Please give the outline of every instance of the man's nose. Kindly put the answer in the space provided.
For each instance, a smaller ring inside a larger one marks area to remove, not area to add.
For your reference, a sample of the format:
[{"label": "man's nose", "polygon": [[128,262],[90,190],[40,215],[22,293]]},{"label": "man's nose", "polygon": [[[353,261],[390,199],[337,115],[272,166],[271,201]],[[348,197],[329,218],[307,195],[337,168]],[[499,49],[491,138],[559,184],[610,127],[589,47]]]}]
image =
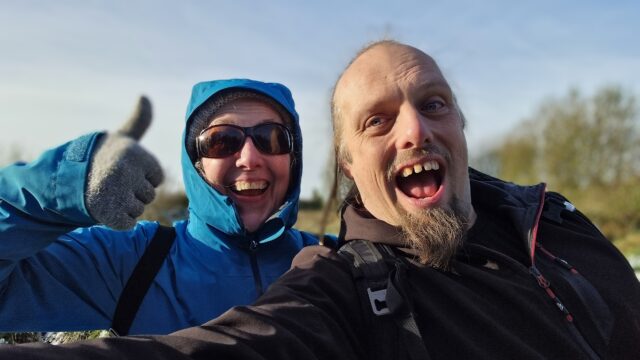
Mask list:
[{"label": "man's nose", "polygon": [[250,137],[247,137],[241,149],[237,154],[236,165],[237,167],[250,169],[254,168],[259,167],[262,162],[262,155],[256,147]]},{"label": "man's nose", "polygon": [[408,105],[401,108],[396,121],[396,127],[398,132],[397,143],[398,149],[408,149],[423,146],[424,143],[431,142],[433,135],[428,123],[428,119],[414,107],[410,105]]}]

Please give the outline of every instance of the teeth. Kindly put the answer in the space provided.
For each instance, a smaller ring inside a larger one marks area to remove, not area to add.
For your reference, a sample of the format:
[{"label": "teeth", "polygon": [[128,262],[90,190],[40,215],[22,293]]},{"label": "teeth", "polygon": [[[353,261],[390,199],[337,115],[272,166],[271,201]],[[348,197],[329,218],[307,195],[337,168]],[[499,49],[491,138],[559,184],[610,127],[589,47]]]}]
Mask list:
[{"label": "teeth", "polygon": [[403,177],[407,177],[415,173],[416,174],[422,172],[422,171],[437,170],[439,169],[439,164],[435,161],[426,161],[425,163],[421,164],[416,164],[412,167],[407,167],[402,170],[401,175]]},{"label": "teeth", "polygon": [[239,181],[234,184],[235,191],[240,191],[247,190],[260,189],[264,189],[268,186],[266,181],[259,181],[251,182],[243,181]]}]

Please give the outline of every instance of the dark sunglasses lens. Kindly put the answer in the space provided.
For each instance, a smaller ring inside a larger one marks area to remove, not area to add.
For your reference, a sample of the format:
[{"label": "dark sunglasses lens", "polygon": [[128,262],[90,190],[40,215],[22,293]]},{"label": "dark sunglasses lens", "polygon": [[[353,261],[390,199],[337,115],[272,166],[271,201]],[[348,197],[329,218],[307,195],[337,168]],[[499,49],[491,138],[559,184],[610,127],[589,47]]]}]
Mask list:
[{"label": "dark sunglasses lens", "polygon": [[240,150],[244,142],[244,133],[239,129],[228,126],[217,126],[209,129],[201,135],[201,150],[205,157],[218,158],[229,156]]},{"label": "dark sunglasses lens", "polygon": [[291,152],[291,141],[289,133],[285,127],[277,124],[265,124],[254,127],[252,137],[256,146],[261,151],[266,154],[277,155],[286,154]]}]

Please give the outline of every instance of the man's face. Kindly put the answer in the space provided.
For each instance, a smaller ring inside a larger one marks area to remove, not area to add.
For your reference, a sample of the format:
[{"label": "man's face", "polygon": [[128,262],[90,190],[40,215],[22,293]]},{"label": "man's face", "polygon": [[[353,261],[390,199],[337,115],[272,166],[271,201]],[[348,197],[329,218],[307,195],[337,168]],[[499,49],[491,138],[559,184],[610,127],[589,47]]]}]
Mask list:
[{"label": "man's face", "polygon": [[[268,217],[272,215],[284,201],[289,184],[290,172],[290,155],[269,155],[261,153],[254,144],[251,138],[247,137],[241,149],[236,153],[224,158],[202,158],[202,168],[206,180],[211,184],[221,193],[230,197],[235,204],[245,226],[248,231],[254,231],[260,227]],[[231,102],[222,107],[213,118],[210,125],[231,124],[243,127],[249,127],[267,122],[284,123],[280,115],[268,105],[258,101],[246,99],[240,99]]]},{"label": "man's face", "polygon": [[375,217],[397,227],[407,213],[417,215],[426,209],[441,207],[445,209],[462,211],[464,216],[472,216],[468,171],[467,149],[462,120],[450,88],[434,61],[422,52],[410,47],[399,45],[381,45],[370,49],[355,60],[346,71],[336,87],[334,101],[341,120],[342,144],[348,156],[341,164],[345,172],[354,180],[366,209]]}]

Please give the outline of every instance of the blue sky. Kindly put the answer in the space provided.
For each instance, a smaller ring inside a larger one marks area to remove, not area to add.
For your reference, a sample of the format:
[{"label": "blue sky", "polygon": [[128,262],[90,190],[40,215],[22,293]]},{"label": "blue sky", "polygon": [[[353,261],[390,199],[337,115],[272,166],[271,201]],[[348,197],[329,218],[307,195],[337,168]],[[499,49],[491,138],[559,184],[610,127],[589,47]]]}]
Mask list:
[{"label": "blue sky", "polygon": [[637,1],[527,1],[334,1],[126,1],[0,1],[0,152],[17,145],[31,158],[45,149],[93,130],[116,130],[132,109],[139,94],[148,94],[155,107],[154,123],[141,143],[158,157],[174,183],[180,184],[179,157],[180,137],[191,86],[197,82],[221,78],[242,77],[281,82],[292,88],[305,138],[303,196],[309,196],[313,188],[321,188],[325,163],[330,150],[329,96],[334,81],[355,52],[366,43],[388,36],[422,49],[436,58],[458,97],[469,122],[467,133],[471,157],[497,141],[523,118],[530,118],[545,98],[564,95],[573,86],[588,95],[603,85],[618,84],[640,96],[640,48],[637,37],[640,32],[640,6]]}]

